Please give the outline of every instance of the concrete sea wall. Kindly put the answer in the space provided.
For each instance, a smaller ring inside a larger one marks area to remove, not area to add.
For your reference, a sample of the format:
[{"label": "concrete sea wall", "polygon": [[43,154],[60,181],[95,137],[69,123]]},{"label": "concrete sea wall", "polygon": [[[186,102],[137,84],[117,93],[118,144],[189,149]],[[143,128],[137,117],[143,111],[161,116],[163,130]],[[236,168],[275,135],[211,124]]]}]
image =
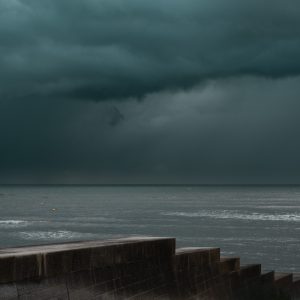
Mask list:
[{"label": "concrete sea wall", "polygon": [[240,258],[232,258],[220,257],[220,248],[189,248],[175,249],[175,238],[148,238],[144,237],[102,241],[93,241],[4,249],[0,249],[0,300],[10,300],[17,299],[52,300],[127,299],[136,300],[141,299],[192,299],[256,299],[300,299],[300,278],[296,275],[270,272],[262,272],[260,264],[240,266]]}]

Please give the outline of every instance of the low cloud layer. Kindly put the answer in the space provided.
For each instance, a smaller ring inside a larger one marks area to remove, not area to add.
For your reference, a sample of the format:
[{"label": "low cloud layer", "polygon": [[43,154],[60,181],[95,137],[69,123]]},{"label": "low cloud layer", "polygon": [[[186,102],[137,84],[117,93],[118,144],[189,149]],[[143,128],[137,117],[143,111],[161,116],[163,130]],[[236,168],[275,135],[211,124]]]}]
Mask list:
[{"label": "low cloud layer", "polygon": [[38,104],[33,100],[24,105],[23,101],[2,103],[0,113],[0,133],[2,144],[0,151],[0,178],[2,182],[129,183],[297,183],[300,179],[300,162],[299,158],[300,144],[298,137],[300,125],[298,114],[300,107],[298,96],[300,92],[300,77],[289,78],[277,80],[251,77],[209,81],[206,86],[201,85],[187,91],[154,93],[146,97],[144,101],[138,103],[134,100],[122,102],[75,102],[42,100]]},{"label": "low cloud layer", "polygon": [[55,98],[101,101],[115,99],[142,98],[148,94],[166,90],[188,89],[206,80],[249,75],[275,78],[298,75],[300,71],[299,49],[300,45],[300,1],[290,0],[283,2],[278,0],[257,1],[187,0],[142,1],[136,0],[84,0],[67,1],[63,0],[1,0],[0,5],[0,76],[1,84],[0,95],[2,99]]}]

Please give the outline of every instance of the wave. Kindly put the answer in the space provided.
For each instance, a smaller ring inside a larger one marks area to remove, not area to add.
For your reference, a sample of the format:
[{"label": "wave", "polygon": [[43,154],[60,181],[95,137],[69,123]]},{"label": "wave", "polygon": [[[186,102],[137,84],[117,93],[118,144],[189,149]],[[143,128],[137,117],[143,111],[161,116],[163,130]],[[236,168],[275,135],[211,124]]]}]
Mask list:
[{"label": "wave", "polygon": [[94,234],[88,233],[84,233],[68,231],[35,231],[29,232],[21,232],[17,233],[17,236],[23,239],[28,240],[62,240],[74,239],[91,238],[95,236]]},{"label": "wave", "polygon": [[300,208],[300,206],[298,205],[265,205],[261,206],[256,206],[256,208],[260,208],[273,209],[295,209],[299,210]]},{"label": "wave", "polygon": [[8,228],[13,227],[13,228],[18,227],[23,227],[28,226],[30,222],[29,221],[21,220],[0,220],[0,227]]},{"label": "wave", "polygon": [[218,219],[240,219],[247,220],[270,221],[283,221],[296,222],[300,222],[300,214],[276,214],[254,213],[241,213],[234,211],[225,210],[223,211],[212,211],[186,212],[172,212],[160,213],[163,215],[168,216],[187,217],[191,218],[204,217]]}]

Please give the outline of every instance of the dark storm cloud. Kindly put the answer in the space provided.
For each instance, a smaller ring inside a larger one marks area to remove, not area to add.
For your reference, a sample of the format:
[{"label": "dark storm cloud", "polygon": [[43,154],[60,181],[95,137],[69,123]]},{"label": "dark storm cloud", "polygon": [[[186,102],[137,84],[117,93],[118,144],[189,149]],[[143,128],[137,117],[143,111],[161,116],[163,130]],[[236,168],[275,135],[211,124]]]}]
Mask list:
[{"label": "dark storm cloud", "polygon": [[300,183],[299,103],[300,85],[300,2],[291,0],[286,1],[188,0],[162,0],[158,1],[124,0],[0,0],[0,183],[48,182],[93,183],[258,183]]},{"label": "dark storm cloud", "polygon": [[203,1],[193,0],[184,1],[180,0],[149,1],[129,0],[87,0],[83,1],[49,0],[1,0],[0,5],[0,63],[1,97],[6,99],[23,98],[63,98],[91,100],[99,101],[108,99],[141,98],[150,93],[166,90],[188,88],[208,79],[252,74],[257,76],[278,77],[297,75],[300,71],[299,49],[300,45],[300,4],[297,0],[281,1],[268,1],[207,0]]},{"label": "dark storm cloud", "polygon": [[[200,86],[187,91],[153,93],[142,102],[130,101],[107,103],[76,101],[70,105],[70,101],[52,101],[48,99],[39,102],[31,101],[23,105],[21,99],[13,103],[10,100],[5,108],[2,102],[0,113],[0,134],[1,138],[0,159],[0,178],[1,182],[138,183],[298,183],[300,179],[300,162],[299,158],[300,144],[298,137],[300,125],[299,110],[300,77],[273,80],[254,77],[248,77],[239,79],[211,80],[205,87]],[[124,118],[114,117],[114,113],[125,116]]]},{"label": "dark storm cloud", "polygon": [[119,110],[117,107],[113,106],[110,110],[108,115],[109,115],[110,118],[109,123],[111,126],[115,126],[119,124],[123,119],[124,121],[124,116]]}]

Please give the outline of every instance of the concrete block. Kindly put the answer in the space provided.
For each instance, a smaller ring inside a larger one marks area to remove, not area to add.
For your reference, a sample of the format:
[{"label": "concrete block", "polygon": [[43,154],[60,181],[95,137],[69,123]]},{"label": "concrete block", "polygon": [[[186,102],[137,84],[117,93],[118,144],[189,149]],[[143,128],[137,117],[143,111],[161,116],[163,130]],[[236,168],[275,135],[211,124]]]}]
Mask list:
[{"label": "concrete block", "polygon": [[300,300],[300,274],[294,274],[293,278],[292,295],[292,299],[295,300]]},{"label": "concrete block", "polygon": [[91,264],[92,268],[101,268],[117,264],[121,264],[139,261],[143,261],[149,259],[154,259],[158,261],[163,262],[170,260],[173,256],[175,252],[175,239],[166,238],[162,239],[139,239],[128,241],[118,244],[113,245],[109,245],[99,248],[91,248]]},{"label": "concrete block", "polygon": [[13,282],[15,279],[14,275],[15,275],[14,267],[15,263],[15,257],[13,256],[7,256],[1,257],[0,255],[0,284],[3,283]]},{"label": "concrete block", "polygon": [[275,274],[275,278],[274,282],[276,287],[279,288],[290,289],[292,287],[293,283],[293,274],[291,273],[282,273],[276,272]]},{"label": "concrete block", "polygon": [[251,265],[245,265],[241,267],[240,268],[239,274],[242,281],[246,281],[255,279],[256,278],[260,277],[261,273],[261,265],[259,264],[253,264]]},{"label": "concrete block", "polygon": [[14,281],[18,281],[30,278],[41,277],[43,274],[43,268],[42,255],[40,254],[31,254],[27,255],[19,255],[15,257],[14,266]]},{"label": "concrete block", "polygon": [[88,288],[95,285],[95,281],[94,279],[93,272],[90,270],[86,270],[82,271],[72,272],[70,273],[65,275],[66,281],[67,286],[69,291],[79,289]]},{"label": "concrete block", "polygon": [[20,300],[47,300],[51,298],[66,298],[68,294],[66,283],[64,277],[55,277],[57,278],[43,279],[32,279],[20,282],[17,282],[17,288]]},{"label": "concrete block", "polygon": [[13,283],[9,284],[0,284],[0,300],[14,300],[18,299],[18,295],[16,285]]},{"label": "concrete block", "polygon": [[274,282],[275,276],[275,272],[273,271],[264,271],[263,273],[262,271],[261,278],[261,282],[263,285],[268,284],[273,284]]},{"label": "concrete block", "polygon": [[94,292],[95,296],[99,296],[103,294],[109,294],[114,293],[114,292],[116,289],[115,284],[115,280],[113,279],[111,280],[105,281],[100,283],[96,283],[93,287]]},{"label": "concrete block", "polygon": [[58,251],[56,252],[51,252],[43,254],[44,276],[47,277],[52,277],[67,273],[72,271],[72,251]]},{"label": "concrete block", "polygon": [[278,274],[274,277],[274,272],[261,273],[261,265],[240,266],[239,258],[220,258],[220,248],[186,248],[178,249],[175,254],[175,239],[169,238],[149,238],[141,237],[115,240],[79,242],[61,244],[5,249],[0,249],[0,300],[64,300],[95,299],[102,300],[139,299],[143,300],[152,299],[171,300],[208,299],[213,300],[250,299],[291,299],[291,292],[294,298],[299,300],[300,277],[295,276],[293,282],[291,274]]},{"label": "concrete block", "polygon": [[238,271],[240,268],[240,258],[236,257],[221,257],[219,267],[220,265],[220,271],[221,273],[225,273],[234,271]]},{"label": "concrete block", "polygon": [[174,258],[175,259],[174,263],[177,270],[183,269],[185,270],[190,269],[195,266],[198,267],[208,266],[209,265],[220,261],[220,249],[218,248],[181,248],[176,250],[176,254]]},{"label": "concrete block", "polygon": [[57,277],[42,279],[38,278],[34,278],[16,282],[17,291],[20,296],[28,294],[33,294],[39,291],[48,290],[50,294],[55,295],[57,290],[61,289],[60,288],[64,291],[62,292],[66,291],[66,281],[64,276],[57,276]]},{"label": "concrete block", "polygon": [[91,300],[95,298],[94,290],[91,288],[85,288],[81,289],[71,290],[69,292],[69,300]]}]

